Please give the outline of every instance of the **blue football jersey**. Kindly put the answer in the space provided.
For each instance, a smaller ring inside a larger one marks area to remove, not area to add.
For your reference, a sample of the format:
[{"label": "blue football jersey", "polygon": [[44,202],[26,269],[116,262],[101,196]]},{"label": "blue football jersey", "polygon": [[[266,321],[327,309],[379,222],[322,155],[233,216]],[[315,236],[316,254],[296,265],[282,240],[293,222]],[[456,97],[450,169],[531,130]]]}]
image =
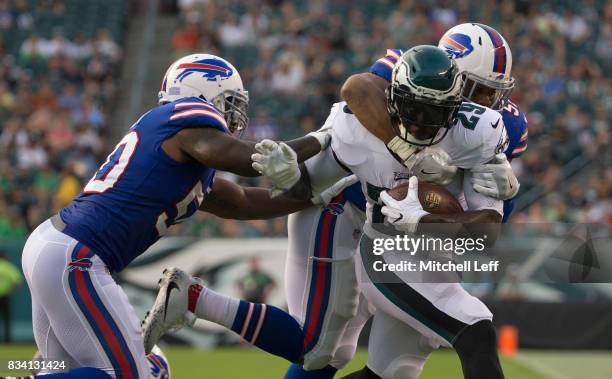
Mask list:
[{"label": "blue football jersey", "polygon": [[366,210],[366,199],[361,188],[361,184],[358,182],[348,187],[344,190],[344,194],[347,201],[354,205],[356,207],[363,212],[367,211]]},{"label": "blue football jersey", "polygon": [[155,108],[144,114],[131,128],[79,195],[67,206],[60,211],[60,216],[66,225],[63,232],[85,244],[102,259],[112,271],[118,272],[160,238],[169,226],[180,222],[192,215],[198,208],[212,186],[215,170],[197,162],[181,163],[170,158],[161,147],[163,142],[184,128],[213,128],[223,132],[228,132],[224,118],[212,105],[200,99],[193,97],[178,100]]},{"label": "blue football jersey", "polygon": [[[528,136],[528,123],[525,115],[516,104],[507,99],[506,103],[501,112],[504,124],[506,128],[509,138],[509,143],[505,153],[509,161],[522,155],[527,148]],[[504,202],[504,212],[502,222],[506,223],[515,207],[515,197]]]},{"label": "blue football jersey", "polygon": [[507,100],[501,111],[502,116],[509,138],[509,143],[505,152],[509,161],[522,155],[527,148],[528,136],[528,123],[525,115],[516,104],[509,100]]},{"label": "blue football jersey", "polygon": [[[524,113],[520,111],[517,105],[508,100],[505,105],[500,111],[509,139],[508,147],[505,152],[509,160],[516,158],[523,154],[527,147],[528,131],[527,120]],[[402,50],[398,49],[387,49],[386,55],[377,60],[370,68],[370,72],[381,77],[390,82],[394,65],[402,54]],[[504,201],[504,208],[503,223],[507,221],[514,207],[514,199]]]}]

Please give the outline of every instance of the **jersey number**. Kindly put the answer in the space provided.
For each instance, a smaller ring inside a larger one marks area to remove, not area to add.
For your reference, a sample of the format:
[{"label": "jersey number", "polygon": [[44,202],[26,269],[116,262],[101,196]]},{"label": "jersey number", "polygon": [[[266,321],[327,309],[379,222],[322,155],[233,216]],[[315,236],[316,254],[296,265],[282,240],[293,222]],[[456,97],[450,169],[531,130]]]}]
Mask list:
[{"label": "jersey number", "polygon": [[85,187],[84,190],[85,193],[102,193],[113,187],[120,178],[126,169],[136,149],[139,139],[137,131],[132,131],[124,136],[124,137],[116,146],[113,152],[108,156],[106,161],[94,175]]},{"label": "jersey number", "polygon": [[163,212],[157,217],[156,227],[158,234],[161,237],[166,233],[169,226],[175,224],[182,222],[186,217],[187,212],[191,203],[195,201],[195,207],[199,208],[204,198],[202,182],[198,180],[198,182],[185,198],[176,204],[176,214],[175,218],[170,220],[167,212]]},{"label": "jersey number", "polygon": [[506,104],[503,109],[511,113],[514,117],[518,117],[520,116],[520,112],[518,108],[515,104],[508,100]]},{"label": "jersey number", "polygon": [[[464,127],[470,130],[474,130],[481,116],[486,110],[485,108],[472,103],[463,103],[460,108],[458,115],[458,119]],[[469,114],[471,114],[469,118],[468,117]]]},{"label": "jersey number", "polygon": [[[114,187],[127,168],[139,142],[138,134],[135,130],[126,135],[116,146],[113,152],[108,156],[106,161],[94,175],[93,177],[84,188],[84,193],[102,193]],[[185,198],[176,204],[176,216],[170,220],[167,212],[161,213],[158,218],[156,224],[157,231],[160,237],[166,233],[168,226],[182,221],[186,215],[189,206],[193,201],[198,208],[203,200],[202,182],[198,182]]]}]

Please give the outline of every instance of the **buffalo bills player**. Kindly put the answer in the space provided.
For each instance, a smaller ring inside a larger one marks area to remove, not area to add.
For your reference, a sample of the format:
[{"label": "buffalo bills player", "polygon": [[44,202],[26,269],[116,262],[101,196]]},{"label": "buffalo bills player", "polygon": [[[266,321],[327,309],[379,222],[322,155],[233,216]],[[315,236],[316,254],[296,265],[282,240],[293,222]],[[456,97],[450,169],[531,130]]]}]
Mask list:
[{"label": "buffalo bills player", "polygon": [[[39,375],[39,371],[33,372],[33,375],[25,377],[8,377],[5,379],[31,379],[35,378],[54,379],[113,379],[110,375],[101,369],[88,367],[70,369],[66,372],[54,373]],[[159,347],[155,346],[147,356],[147,360],[150,368],[150,379],[170,379],[171,375],[170,368],[168,361],[164,354]],[[38,355],[34,358],[41,359]]]},{"label": "buffalo bills player", "polygon": [[23,377],[0,377],[7,379],[30,379],[34,378],[55,379],[111,379],[111,376],[104,372],[103,370],[95,368],[77,368],[64,373],[55,373],[43,375],[34,375]]},{"label": "buffalo bills player", "polygon": [[[323,131],[315,132],[281,146],[249,143],[233,137],[247,126],[248,93],[244,90],[239,73],[228,61],[213,55],[196,54],[184,57],[172,64],[166,73],[159,96],[159,106],[147,112],[136,121],[79,195],[56,215],[38,226],[29,237],[23,250],[22,265],[32,296],[33,327],[36,343],[43,358],[63,359],[72,367],[100,368],[115,378],[148,378],[150,374],[138,319],[125,294],[112,278],[111,273],[120,271],[162,236],[171,225],[181,222],[199,209],[225,217],[244,219],[276,217],[310,206],[310,202],[291,200],[283,196],[273,199],[267,189],[244,188],[214,176],[217,169],[247,176],[259,175],[251,166],[251,156],[255,150],[271,152],[277,167],[282,167],[284,160],[303,160],[317,153],[329,143],[329,136]],[[286,189],[298,178],[277,176]],[[283,151],[296,151],[288,158]]]}]

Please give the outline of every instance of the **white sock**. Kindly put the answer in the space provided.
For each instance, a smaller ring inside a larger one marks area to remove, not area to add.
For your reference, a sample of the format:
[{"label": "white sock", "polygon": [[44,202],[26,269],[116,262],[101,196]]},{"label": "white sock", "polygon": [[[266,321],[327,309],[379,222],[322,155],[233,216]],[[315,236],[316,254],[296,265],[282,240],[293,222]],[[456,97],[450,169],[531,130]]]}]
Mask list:
[{"label": "white sock", "polygon": [[[190,288],[190,310],[195,313],[197,317],[203,319],[219,324],[228,328],[232,327],[235,318],[240,304],[240,299],[238,299],[215,292],[209,288],[193,284]],[[192,303],[195,299],[195,304]]]}]

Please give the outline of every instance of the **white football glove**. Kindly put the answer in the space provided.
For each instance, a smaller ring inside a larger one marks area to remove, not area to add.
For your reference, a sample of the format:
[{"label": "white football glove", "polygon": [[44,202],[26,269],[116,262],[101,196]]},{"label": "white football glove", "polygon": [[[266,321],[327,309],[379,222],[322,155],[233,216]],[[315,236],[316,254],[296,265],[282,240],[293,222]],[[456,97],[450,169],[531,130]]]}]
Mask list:
[{"label": "white football glove", "polygon": [[416,154],[414,160],[411,170],[412,174],[417,176],[419,180],[445,186],[451,183],[457,172],[457,167],[449,164],[450,158],[446,152],[438,148],[426,148],[426,149]]},{"label": "white football glove", "polygon": [[313,204],[325,206],[329,204],[331,200],[339,194],[346,188],[359,181],[355,174],[348,176],[343,178],[321,192],[317,194],[313,194],[311,201]]},{"label": "white football glove", "polygon": [[519,190],[520,184],[512,169],[512,168],[504,152],[496,155],[494,160],[486,164],[475,167],[470,170],[473,176],[472,183],[475,191],[487,196],[500,200],[506,200],[515,197]]},{"label": "white football glove", "polygon": [[271,196],[275,197],[294,186],[301,176],[295,151],[283,142],[279,143],[266,139],[256,144],[254,149],[258,152],[251,156],[253,169],[270,179],[272,183]]},{"label": "white football glove", "polygon": [[307,134],[309,136],[311,136],[317,139],[321,146],[321,150],[325,150],[330,144],[331,140],[331,133],[332,127],[331,122],[330,124],[326,124],[322,126],[319,130],[314,131]]},{"label": "white football glove", "polygon": [[406,198],[400,201],[393,199],[386,191],[380,192],[380,199],[385,205],[381,208],[381,212],[385,217],[386,221],[400,231],[411,233],[415,232],[421,218],[429,213],[424,210],[418,198],[418,179],[413,175],[409,181],[409,187]]}]

